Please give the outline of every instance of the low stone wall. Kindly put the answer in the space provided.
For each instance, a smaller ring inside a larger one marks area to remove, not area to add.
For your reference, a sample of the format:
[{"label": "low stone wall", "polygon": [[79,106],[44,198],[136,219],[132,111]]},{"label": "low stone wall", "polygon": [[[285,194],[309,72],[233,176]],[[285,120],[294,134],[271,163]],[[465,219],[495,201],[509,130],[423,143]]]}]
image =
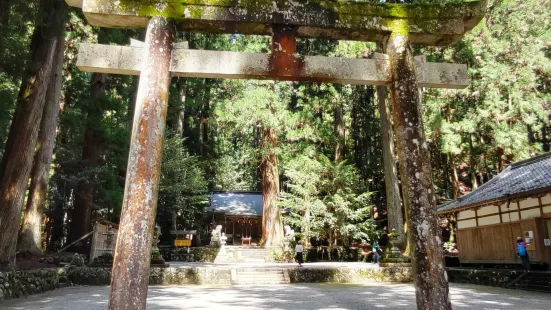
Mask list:
[{"label": "low stone wall", "polygon": [[25,271],[0,272],[0,300],[16,298],[33,294],[40,293],[58,288],[62,282],[66,282],[63,268],[53,268],[51,269],[45,269]]},{"label": "low stone wall", "polygon": [[390,268],[345,268],[341,269],[307,268],[297,268],[288,270],[290,281],[292,283],[311,283],[318,282],[341,283],[349,283],[390,282],[398,283],[409,282],[413,280],[411,268],[407,267],[394,267]]},{"label": "low stone wall", "polygon": [[[212,268],[151,268],[149,283],[152,285],[178,285],[193,284],[197,285],[212,284],[231,284],[231,270],[218,269]],[[111,269],[107,268],[71,267],[67,271],[67,276],[70,282],[77,285],[109,285],[111,278]]]},{"label": "low stone wall", "polygon": [[223,285],[231,285],[231,269],[203,268],[153,268],[150,273],[149,283],[153,285],[178,285],[187,284],[204,285],[208,284]]},{"label": "low stone wall", "polygon": [[172,261],[195,262],[206,262],[213,263],[219,251],[219,248],[213,247],[194,247],[190,248],[188,254],[188,249],[184,248],[179,248],[179,249],[172,247],[165,247],[159,249],[164,259],[168,262]]},{"label": "low stone wall", "polygon": [[502,270],[480,269],[449,268],[448,267],[447,272],[449,282],[458,283],[465,283],[482,285],[500,287],[505,287],[523,273],[521,270]]}]

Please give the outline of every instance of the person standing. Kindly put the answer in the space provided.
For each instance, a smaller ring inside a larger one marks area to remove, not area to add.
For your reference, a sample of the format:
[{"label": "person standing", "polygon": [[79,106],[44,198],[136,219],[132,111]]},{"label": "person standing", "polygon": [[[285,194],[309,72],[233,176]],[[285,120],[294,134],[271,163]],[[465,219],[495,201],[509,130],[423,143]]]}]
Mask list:
[{"label": "person standing", "polygon": [[517,237],[517,253],[519,256],[521,260],[522,265],[525,272],[530,272],[530,265],[531,265],[525,242],[524,241],[521,237]]},{"label": "person standing", "polygon": [[298,240],[296,245],[295,248],[296,258],[300,268],[301,266],[302,268],[303,261],[303,247],[300,240]]},{"label": "person standing", "polygon": [[380,261],[381,257],[379,253],[378,254],[379,246],[377,242],[378,241],[374,241],[372,245],[373,258],[373,262],[374,264],[378,264]]}]

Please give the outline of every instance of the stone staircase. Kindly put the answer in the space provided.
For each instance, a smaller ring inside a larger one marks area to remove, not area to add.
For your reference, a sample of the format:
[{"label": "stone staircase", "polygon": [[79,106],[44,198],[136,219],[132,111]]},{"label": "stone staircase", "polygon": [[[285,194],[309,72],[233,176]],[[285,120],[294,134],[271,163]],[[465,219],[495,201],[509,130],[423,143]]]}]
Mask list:
[{"label": "stone staircase", "polygon": [[528,273],[524,273],[516,279],[515,279],[514,283],[509,287],[513,288],[525,290],[547,292],[551,292],[551,272],[541,272],[533,271]]},{"label": "stone staircase", "polygon": [[286,269],[272,268],[238,268],[236,269],[232,269],[232,284],[237,285],[258,285],[281,284],[289,284],[290,282],[288,273]]},{"label": "stone staircase", "polygon": [[256,247],[246,247],[230,246],[226,246],[225,249],[221,249],[216,258],[215,263],[219,264],[236,263],[247,263],[260,264],[265,262],[266,251],[264,248]]},{"label": "stone staircase", "polygon": [[261,248],[250,248],[244,247],[246,248],[240,248],[238,251],[242,254],[240,254],[243,259],[243,262],[250,263],[261,263],[265,262],[266,250],[267,249]]}]

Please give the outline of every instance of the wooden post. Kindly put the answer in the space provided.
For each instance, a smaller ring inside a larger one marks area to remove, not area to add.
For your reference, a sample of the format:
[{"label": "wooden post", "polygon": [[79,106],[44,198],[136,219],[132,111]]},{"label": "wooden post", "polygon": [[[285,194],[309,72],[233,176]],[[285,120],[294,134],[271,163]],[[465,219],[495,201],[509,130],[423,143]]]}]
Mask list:
[{"label": "wooden post", "polygon": [[170,22],[160,17],[154,17],[149,21],[146,38],[145,55],[140,78],[135,110],[122,213],[114,260],[112,276],[109,309],[118,310],[127,309],[138,310],[145,309],[149,279],[150,257],[157,202],[160,173],[161,155],[168,102],[170,75],[169,69],[174,35],[174,29]]},{"label": "wooden post", "polygon": [[392,26],[393,31],[388,39],[387,52],[390,58],[391,73],[393,81],[391,85],[391,94],[396,132],[398,154],[400,161],[400,170],[404,191],[404,198],[407,209],[408,238],[412,251],[411,256],[416,289],[417,308],[425,310],[444,310],[451,309],[448,284],[443,257],[443,245],[440,234],[429,154],[428,148],[425,139],[415,66],[409,38],[407,21],[396,21]]}]

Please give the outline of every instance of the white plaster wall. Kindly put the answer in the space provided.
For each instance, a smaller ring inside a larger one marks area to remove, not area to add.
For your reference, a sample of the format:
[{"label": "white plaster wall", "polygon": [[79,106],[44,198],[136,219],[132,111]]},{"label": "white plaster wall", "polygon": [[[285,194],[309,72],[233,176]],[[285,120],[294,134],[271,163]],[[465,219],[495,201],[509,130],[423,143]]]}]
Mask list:
[{"label": "white plaster wall", "polygon": [[551,206],[547,206],[543,207],[543,212],[546,213],[551,213]]},{"label": "white plaster wall", "polygon": [[524,219],[540,217],[541,215],[540,209],[538,208],[539,209],[523,210],[521,212],[521,218]]},{"label": "white plaster wall", "polygon": [[539,206],[539,200],[536,198],[530,198],[526,199],[519,201],[520,207],[522,209]]},{"label": "white plaster wall", "polygon": [[543,204],[551,204],[551,194],[547,194],[546,196],[541,197],[542,203]]},{"label": "white plaster wall", "polygon": [[478,220],[478,226],[484,226],[488,225],[499,224],[500,223],[500,219],[499,215],[493,215],[495,216],[491,216],[480,218]]},{"label": "white plaster wall", "polygon": [[479,217],[482,216],[491,214],[495,214],[499,212],[499,207],[495,206],[487,206],[483,207],[480,207],[482,208],[478,209],[477,213]]},{"label": "white plaster wall", "polygon": [[476,227],[476,221],[475,219],[471,219],[471,220],[458,221],[457,224],[458,229],[468,228],[472,227]]},{"label": "white plaster wall", "polygon": [[501,211],[503,212],[507,212],[509,210],[517,210],[518,208],[517,209],[517,204],[515,202],[511,202],[509,209],[507,209],[507,203],[502,204],[501,207]]},{"label": "white plaster wall", "polygon": [[[519,220],[518,213],[519,212],[510,212],[509,214],[505,213],[506,214],[502,214],[502,220],[504,223],[508,223],[510,221],[515,221]],[[510,218],[509,220],[509,216],[510,214]]]},{"label": "white plaster wall", "polygon": [[466,210],[458,213],[457,218],[458,220],[468,218],[472,218],[476,216],[476,214],[474,210]]}]

